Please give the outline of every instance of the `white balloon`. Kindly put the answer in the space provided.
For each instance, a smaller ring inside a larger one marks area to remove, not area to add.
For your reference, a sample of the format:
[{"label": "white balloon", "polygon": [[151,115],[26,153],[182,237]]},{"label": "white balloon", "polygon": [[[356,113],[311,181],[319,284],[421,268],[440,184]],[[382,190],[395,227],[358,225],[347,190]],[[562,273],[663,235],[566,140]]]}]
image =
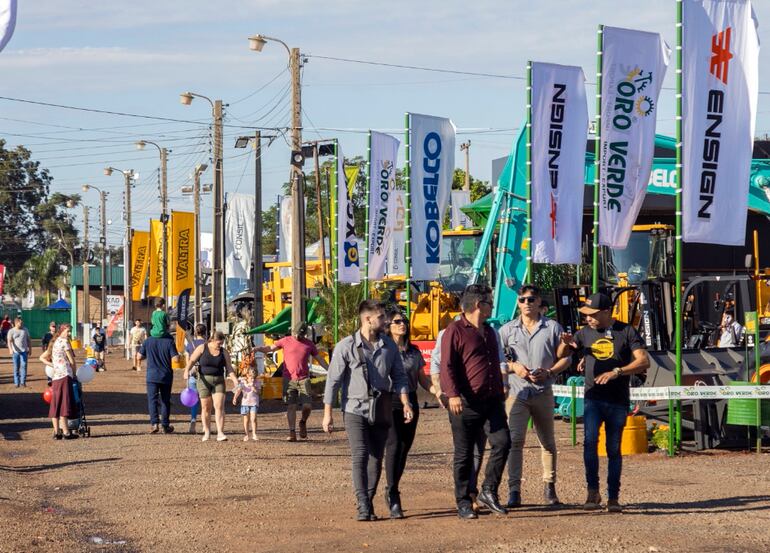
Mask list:
[{"label": "white balloon", "polygon": [[51,379],[53,378],[54,370],[52,366],[46,365],[45,368],[45,373],[47,377]]},{"label": "white balloon", "polygon": [[95,375],[95,371],[92,365],[88,364],[85,364],[78,368],[76,374],[78,381],[82,384],[88,383],[93,379]]}]

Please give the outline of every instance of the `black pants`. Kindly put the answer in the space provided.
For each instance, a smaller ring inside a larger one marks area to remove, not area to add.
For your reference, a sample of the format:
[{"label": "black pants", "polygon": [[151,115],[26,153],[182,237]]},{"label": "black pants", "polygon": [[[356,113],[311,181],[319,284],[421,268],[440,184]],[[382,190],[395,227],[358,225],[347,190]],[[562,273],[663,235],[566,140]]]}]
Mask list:
[{"label": "black pants", "polygon": [[416,391],[409,394],[409,400],[413,407],[414,417],[412,421],[408,423],[404,422],[403,407],[399,399],[394,395],[393,402],[395,407],[393,411],[393,423],[389,430],[385,452],[385,464],[387,483],[386,494],[389,504],[400,503],[399,484],[405,469],[408,454],[413,443],[419,418],[419,408]]},{"label": "black pants", "polygon": [[[165,384],[161,383],[147,382],[147,389],[148,405],[150,417],[150,421],[151,425],[160,424],[165,427],[169,425],[170,405],[171,392],[172,388],[172,383]],[[160,417],[159,414],[159,404],[160,406]]]},{"label": "black pants", "polygon": [[454,477],[456,502],[458,506],[470,506],[471,480],[474,462],[474,455],[480,436],[484,434],[486,424],[488,441],[491,447],[486,467],[482,488],[497,492],[505,466],[510,447],[510,437],[503,400],[496,400],[469,402],[463,399],[463,411],[458,415],[449,414],[454,446]]},{"label": "black pants", "polygon": [[365,504],[371,501],[376,493],[377,487],[381,473],[385,444],[388,436],[389,426],[370,425],[365,417],[349,413],[344,413],[343,418],[351,450],[352,476],[355,493],[359,504]]}]

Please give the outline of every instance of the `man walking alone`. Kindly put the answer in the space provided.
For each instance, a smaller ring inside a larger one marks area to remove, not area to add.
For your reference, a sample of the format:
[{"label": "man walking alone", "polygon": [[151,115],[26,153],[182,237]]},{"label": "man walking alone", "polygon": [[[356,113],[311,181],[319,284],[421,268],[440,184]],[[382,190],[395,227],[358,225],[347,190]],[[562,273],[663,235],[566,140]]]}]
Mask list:
[{"label": "man walking alone", "polygon": [[448,408],[454,446],[454,484],[458,515],[461,519],[474,519],[478,517],[472,508],[470,483],[473,466],[474,445],[488,424],[487,435],[491,448],[481,489],[476,502],[498,514],[505,514],[507,510],[499,504],[498,490],[510,446],[510,439],[504,406],[505,394],[501,368],[506,371],[505,361],[501,356],[496,331],[485,322],[490,317],[492,308],[491,289],[485,285],[471,285],[466,288],[461,300],[462,315],[460,319],[451,323],[442,337],[440,378],[441,388],[448,398]]},{"label": "man walking alone", "polygon": [[12,357],[14,382],[15,387],[26,387],[26,383],[28,356],[31,351],[31,343],[28,330],[24,327],[22,318],[17,317],[14,323],[14,327],[9,330],[6,337],[9,351]]}]

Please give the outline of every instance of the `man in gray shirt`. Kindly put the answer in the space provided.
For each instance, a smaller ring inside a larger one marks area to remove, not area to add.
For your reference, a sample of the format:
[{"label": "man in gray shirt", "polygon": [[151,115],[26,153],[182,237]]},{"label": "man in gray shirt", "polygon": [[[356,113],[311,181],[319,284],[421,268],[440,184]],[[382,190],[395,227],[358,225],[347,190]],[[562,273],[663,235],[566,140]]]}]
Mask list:
[{"label": "man in gray shirt", "polygon": [[552,386],[556,375],[569,367],[570,357],[559,360],[556,354],[563,329],[558,323],[545,317],[540,313],[541,301],[539,289],[532,285],[523,285],[519,291],[518,303],[520,314],[518,318],[502,326],[499,332],[502,344],[510,360],[509,393],[513,401],[509,415],[509,425],[512,443],[508,461],[509,485],[509,499],[507,505],[511,509],[521,505],[521,487],[523,450],[528,422],[531,416],[541,447],[545,502],[549,505],[559,505],[555,487],[557,454],[554,433],[554,401]]},{"label": "man in gray shirt", "polygon": [[14,327],[9,330],[7,336],[7,343],[9,348],[9,352],[12,357],[13,365],[14,383],[16,387],[26,387],[27,366],[28,356],[31,351],[31,344],[28,330],[23,325],[22,318],[16,317]]},{"label": "man in gray shirt", "polygon": [[360,330],[340,341],[335,348],[329,365],[324,396],[323,430],[330,434],[333,430],[332,406],[338,394],[351,451],[353,483],[358,503],[357,521],[377,520],[373,508],[373,502],[381,472],[384,450],[391,421],[376,421],[374,425],[369,423],[370,389],[374,393],[383,392],[378,401],[392,397],[390,392],[397,392],[402,405],[405,422],[410,423],[414,413],[408,397],[409,385],[398,348],[394,341],[384,333],[385,315],[383,305],[373,300],[364,300],[359,306]]}]

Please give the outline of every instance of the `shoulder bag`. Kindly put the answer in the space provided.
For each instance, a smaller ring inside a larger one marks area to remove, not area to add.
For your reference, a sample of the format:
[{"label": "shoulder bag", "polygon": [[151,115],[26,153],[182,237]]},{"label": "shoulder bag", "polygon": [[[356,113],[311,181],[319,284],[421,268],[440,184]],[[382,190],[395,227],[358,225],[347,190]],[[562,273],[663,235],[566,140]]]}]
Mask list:
[{"label": "shoulder bag", "polygon": [[357,348],[358,356],[362,366],[363,375],[367,385],[368,397],[368,423],[372,426],[390,426],[392,423],[392,393],[385,391],[385,392],[372,388],[368,374],[368,363],[363,351],[363,347],[359,345]]}]

